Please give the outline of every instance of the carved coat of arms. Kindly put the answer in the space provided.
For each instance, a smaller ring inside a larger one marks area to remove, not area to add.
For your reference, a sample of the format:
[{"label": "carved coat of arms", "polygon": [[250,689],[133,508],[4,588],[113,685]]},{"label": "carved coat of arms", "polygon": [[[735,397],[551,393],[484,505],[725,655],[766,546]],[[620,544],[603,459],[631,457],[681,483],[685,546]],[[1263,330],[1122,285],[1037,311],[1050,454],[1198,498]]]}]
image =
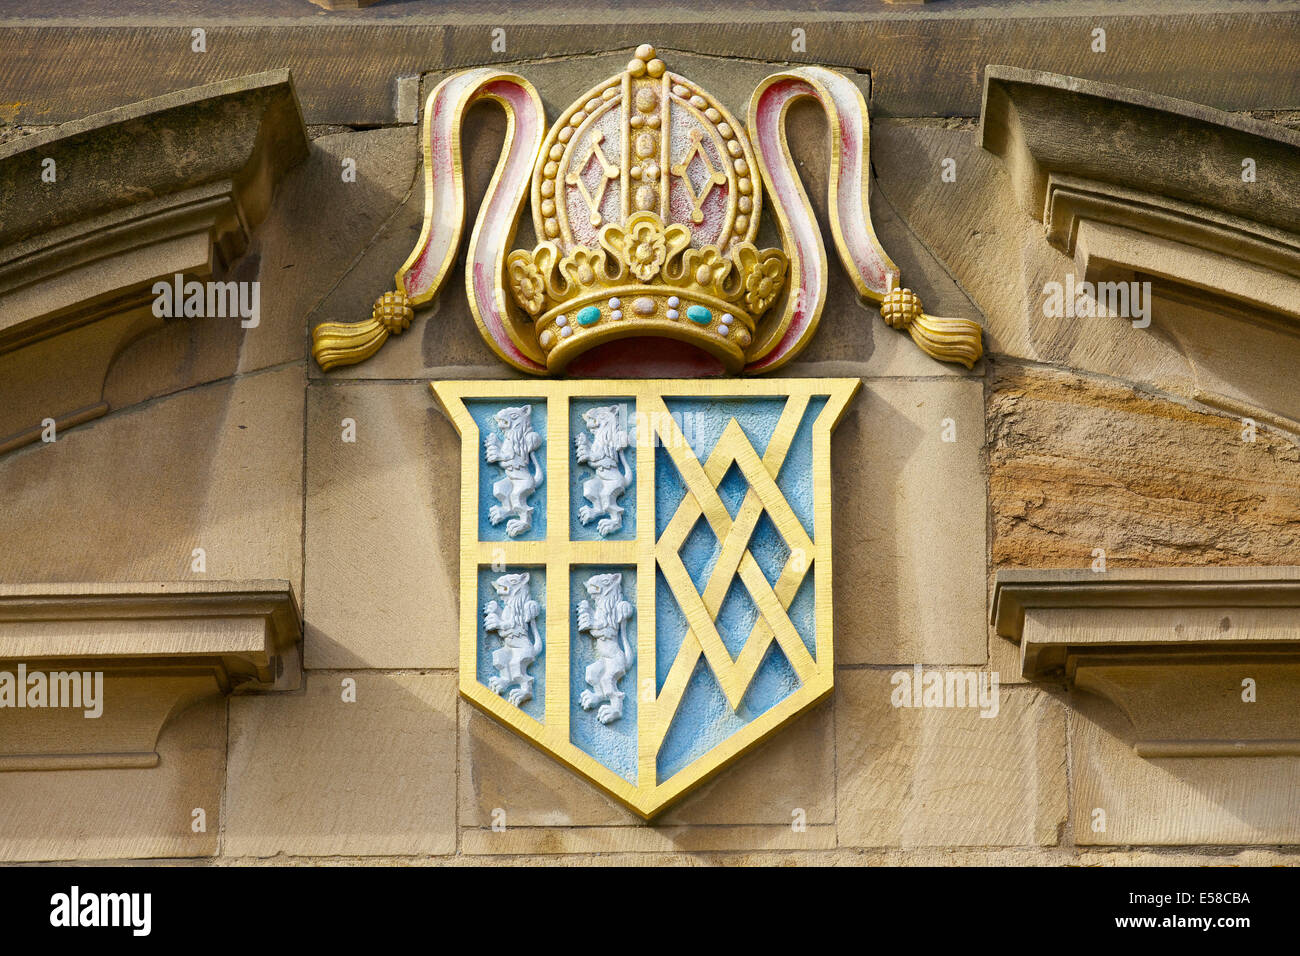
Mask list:
[{"label": "carved coat of arms", "polygon": [[[541,99],[525,78],[491,69],[471,69],[447,78],[430,95],[424,113],[425,221],[420,241],[367,321],[317,326],[313,353],[323,368],[362,361],[411,324],[415,307],[434,298],[456,258],[465,218],[458,136],[465,110],[484,97],[500,103],[510,120],[504,150],[469,241],[466,268],[468,301],[484,339],[506,364],[537,379],[435,382],[432,389],[462,435],[460,688],[464,697],[648,818],[828,694],[833,688],[830,434],[859,386],[859,380],[758,377],[791,361],[814,333],[825,302],[828,264],[821,234],[790,159],[783,122],[790,102],[810,96],[824,107],[831,133],[831,228],[839,258],[860,294],[932,357],[970,365],[982,354],[978,324],[926,315],[874,237],[867,202],[868,111],[857,86],[833,71],[805,66],[770,76],[754,91],[744,126],[718,101],[642,45],[624,71],[595,86],[547,127]],[[783,249],[756,246],[765,193],[779,225]],[[531,249],[511,249],[524,204],[530,205],[537,242]],[[591,378],[617,368],[668,370],[677,377]]]}]

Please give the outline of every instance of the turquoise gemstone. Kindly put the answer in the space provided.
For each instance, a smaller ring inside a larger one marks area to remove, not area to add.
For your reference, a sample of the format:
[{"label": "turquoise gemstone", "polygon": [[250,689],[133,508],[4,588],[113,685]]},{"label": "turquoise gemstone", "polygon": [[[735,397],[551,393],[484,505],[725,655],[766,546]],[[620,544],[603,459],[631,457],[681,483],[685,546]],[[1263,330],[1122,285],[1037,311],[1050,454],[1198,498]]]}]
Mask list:
[{"label": "turquoise gemstone", "polygon": [[601,316],[600,308],[593,306],[588,306],[578,311],[575,317],[577,322],[583,326],[588,326],[598,321]]},{"label": "turquoise gemstone", "polygon": [[702,325],[706,325],[710,323],[712,319],[712,314],[710,310],[703,306],[693,305],[687,308],[687,316],[693,321]]}]

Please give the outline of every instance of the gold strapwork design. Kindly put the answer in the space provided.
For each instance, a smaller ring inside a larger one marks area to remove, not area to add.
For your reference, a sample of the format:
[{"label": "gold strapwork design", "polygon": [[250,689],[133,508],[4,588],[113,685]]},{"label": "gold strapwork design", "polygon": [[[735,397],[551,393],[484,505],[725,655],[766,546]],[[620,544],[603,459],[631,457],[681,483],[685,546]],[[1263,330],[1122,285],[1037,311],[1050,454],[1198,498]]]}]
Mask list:
[{"label": "gold strapwork design", "polygon": [[[725,173],[713,167],[706,152],[701,145],[701,135],[698,129],[690,131],[691,147],[679,163],[671,168],[671,173],[682,181],[682,185],[692,200],[691,220],[697,224],[703,221],[703,205],[714,187],[725,185],[727,180]],[[691,164],[698,161],[703,168],[704,172],[703,180],[698,189],[690,177]]]}]

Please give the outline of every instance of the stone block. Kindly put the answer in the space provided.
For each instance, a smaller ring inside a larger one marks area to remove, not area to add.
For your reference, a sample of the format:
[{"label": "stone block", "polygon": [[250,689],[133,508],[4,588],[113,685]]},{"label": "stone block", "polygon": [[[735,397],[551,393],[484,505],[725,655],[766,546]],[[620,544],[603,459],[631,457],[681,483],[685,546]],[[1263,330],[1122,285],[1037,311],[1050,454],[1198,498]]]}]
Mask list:
[{"label": "stone block", "polygon": [[[256,367],[268,352],[292,349],[296,357],[307,354],[307,328],[322,321],[351,321],[368,316],[373,299],[391,286],[393,273],[401,262],[381,262],[367,250],[387,229],[394,214],[410,196],[417,208],[422,202],[418,143],[413,126],[333,133],[313,140],[307,160],[287,175],[252,248],[261,263],[263,334],[246,333],[240,368]],[[359,271],[370,284],[379,286],[352,300],[335,294],[335,288]],[[350,180],[343,177],[348,170],[355,174]],[[319,372],[313,361],[308,367]]]},{"label": "stone block", "polygon": [[1242,757],[1192,757],[1144,759],[1132,747],[1132,728],[1118,710],[1093,694],[1071,694],[1070,739],[1073,831],[1075,845],[1275,845],[1300,843],[1300,756]]},{"label": "stone block", "polygon": [[194,575],[194,549],[203,548],[207,579],[287,579],[298,589],[301,581],[301,492],[304,377],[301,366],[259,373],[195,389],[114,414],[59,436],[55,442],[33,444],[0,458],[0,540],[30,544],[0,549],[0,580],[10,583],[44,582],[185,580]]},{"label": "stone block", "polygon": [[[226,699],[209,699],[189,708],[168,723],[158,740],[159,765],[151,768],[0,772],[0,858],[6,862],[204,857],[216,856],[222,820],[222,789],[226,763]],[[6,722],[22,712],[0,711],[0,733]],[[197,832],[195,810],[203,810],[203,829]]]},{"label": "stone block", "polygon": [[[924,381],[868,380],[860,391],[832,437],[835,627],[837,664],[885,664],[921,662],[982,665],[986,659],[985,525],[986,495],[982,461],[983,394],[981,381],[957,377]],[[948,419],[955,441],[943,441]]]},{"label": "stone block", "polygon": [[1102,548],[1108,566],[1161,567],[1228,565],[1300,565],[1300,530],[1294,522],[1300,449],[1289,436],[1260,425],[1254,441],[1244,441],[1242,420],[1156,396],[1135,387],[1063,372],[1004,365],[992,381],[988,408],[990,501],[993,525],[992,558],[995,567],[1090,568]]},{"label": "stone block", "polygon": [[[309,388],[306,530],[307,556],[305,582],[306,658],[308,668],[389,668],[454,667],[458,658],[460,438],[438,407],[427,384],[365,384],[347,385],[320,384]],[[344,441],[345,419],[354,422],[355,442]]]},{"label": "stone block", "polygon": [[[664,854],[722,852],[801,851],[807,853],[835,849],[835,828],[830,825],[808,826],[806,830],[796,831],[789,826],[696,826],[620,827],[517,827],[499,831],[488,829],[467,829],[462,831],[462,850],[467,856],[488,855],[544,855],[549,860],[565,859],[561,854],[655,854],[654,863],[666,862]],[[578,856],[573,862],[588,865],[618,865],[605,856]],[[633,863],[644,863],[644,858]]]},{"label": "stone block", "polygon": [[952,846],[1056,846],[1067,815],[1066,786],[1065,707],[1047,692],[1030,686],[1002,689],[996,717],[983,717],[979,708],[894,708],[889,670],[858,670],[838,673],[836,694],[838,834],[840,846],[895,847]]},{"label": "stone block", "polygon": [[[494,811],[504,810],[506,829],[540,828],[552,833],[569,826],[575,830],[562,838],[565,846],[593,851],[603,847],[642,848],[660,845],[629,832],[622,836],[593,832],[615,828],[642,830],[647,826],[635,815],[509,730],[462,702],[460,819],[463,826],[484,829],[490,838]],[[743,827],[756,833],[768,827],[790,831],[795,809],[804,810],[802,819],[809,828],[834,822],[833,711],[823,704],[794,722],[657,818],[655,828]],[[532,835],[523,842],[502,840],[500,846],[528,846],[544,838]],[[736,848],[756,848],[766,844],[734,840],[727,845]]]},{"label": "stone block", "polygon": [[[445,674],[379,674],[334,672],[310,674],[303,694],[237,698],[231,701],[229,769],[222,851],[227,856],[269,857],[278,854],[310,856],[413,856],[455,852],[455,678]],[[343,701],[343,680],[355,680],[355,702]]]}]

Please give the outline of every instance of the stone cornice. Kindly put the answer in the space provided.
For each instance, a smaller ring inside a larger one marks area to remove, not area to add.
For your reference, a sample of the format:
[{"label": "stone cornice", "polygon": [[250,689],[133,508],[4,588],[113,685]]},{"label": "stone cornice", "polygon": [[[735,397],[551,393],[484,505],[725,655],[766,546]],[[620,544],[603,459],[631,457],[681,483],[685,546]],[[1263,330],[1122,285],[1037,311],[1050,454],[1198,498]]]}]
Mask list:
[{"label": "stone cornice", "polygon": [[[1086,281],[1128,281],[1139,273],[1239,301],[1250,307],[1300,320],[1300,176],[1300,134],[1281,126],[1173,98],[1065,76],[991,65],[986,72],[981,129],[981,145],[1003,159],[1023,210],[1043,223],[1048,241],[1072,257]],[[1243,161],[1253,162],[1254,181],[1243,181]]]},{"label": "stone cornice", "polygon": [[1027,610],[1049,608],[1169,608],[1234,606],[1300,608],[1300,567],[1214,567],[1210,568],[1123,568],[1098,573],[1087,569],[1005,569],[997,572],[994,588],[993,621],[999,634],[1017,641],[1021,640]]},{"label": "stone cornice", "polygon": [[[86,304],[120,297],[130,290],[183,270],[197,276],[224,270],[245,249],[252,230],[266,216],[274,186],[286,169],[305,158],[309,145],[288,71],[278,70],[173,93],[115,109],[14,140],[0,149],[0,352],[29,341],[45,327],[49,334],[63,330],[69,310],[95,316]],[[46,182],[41,175],[52,160],[55,182]]]},{"label": "stone cornice", "polygon": [[[1049,176],[1067,175],[1207,207],[1252,222],[1293,232],[1300,231],[1300,134],[1278,125],[1172,97],[1051,73],[990,64],[986,70],[980,129],[982,147],[1004,158],[1024,208],[1037,219],[1045,219]],[[1240,159],[1250,157],[1269,174],[1248,185],[1242,182]]]},{"label": "stone cornice", "polygon": [[[862,0],[828,11],[825,4],[771,0],[700,7],[649,5],[585,5],[582,30],[561,22],[552,3],[513,1],[508,10],[476,0],[451,0],[437,4],[383,3],[361,10],[324,13],[306,0],[192,0],[183,7],[167,6],[144,18],[134,5],[89,4],[82,0],[51,0],[24,5],[0,18],[0,89],[7,90],[11,123],[52,123],[159,92],[277,63],[293,66],[308,123],[364,125],[410,122],[394,89],[400,76],[500,62],[576,57],[651,41],[662,49],[855,69],[877,76],[871,107],[875,116],[976,116],[981,72],[987,63],[1054,64],[1060,71],[1154,89],[1231,109],[1287,109],[1300,72],[1291,43],[1300,19],[1294,0],[1258,5],[1206,0],[1187,10],[1156,0],[1136,0],[1106,10],[1082,9],[1067,0],[1021,0],[1015,4],[904,4]],[[187,52],[190,29],[206,25],[210,54],[192,55]],[[1110,32],[1111,46],[1103,56],[1090,51],[1088,38],[1098,26]],[[489,31],[498,25],[508,31],[508,54],[493,51]],[[807,30],[807,51],[792,50],[792,27]],[[105,69],[113,63],[139,64],[127,69]]]},{"label": "stone cornice", "polygon": [[[145,99],[12,140],[0,147],[0,206],[7,211],[0,233],[0,246],[8,246],[35,235],[118,208],[211,183],[232,181],[253,221],[260,221],[270,201],[270,188],[280,172],[306,157],[308,142],[289,71],[281,69],[245,76]],[[45,159],[54,159],[60,176],[53,185],[42,180]]]},{"label": "stone cornice", "polygon": [[0,585],[0,682],[9,674],[103,673],[102,715],[87,719],[82,708],[16,707],[11,700],[0,707],[0,770],[67,769],[152,766],[157,763],[156,741],[166,723],[198,700],[221,694],[296,689],[301,685],[301,617],[289,583],[282,581]]},{"label": "stone cornice", "polygon": [[159,279],[226,280],[271,206],[274,188],[289,168],[307,157],[309,143],[288,70],[275,70],[163,95],[22,137],[0,146],[0,453],[38,439],[47,419],[63,429],[111,411],[104,385],[114,364],[131,344],[161,329],[166,321],[154,314],[152,288]]},{"label": "stone cornice", "polygon": [[1096,573],[1089,570],[1015,570],[998,572],[994,589],[992,619],[999,635],[1020,642],[1022,675],[1031,680],[1062,681],[1072,687],[1106,697],[1126,714],[1135,729],[1137,752],[1149,757],[1300,754],[1300,589],[1300,568],[1279,568],[1125,569]]}]

